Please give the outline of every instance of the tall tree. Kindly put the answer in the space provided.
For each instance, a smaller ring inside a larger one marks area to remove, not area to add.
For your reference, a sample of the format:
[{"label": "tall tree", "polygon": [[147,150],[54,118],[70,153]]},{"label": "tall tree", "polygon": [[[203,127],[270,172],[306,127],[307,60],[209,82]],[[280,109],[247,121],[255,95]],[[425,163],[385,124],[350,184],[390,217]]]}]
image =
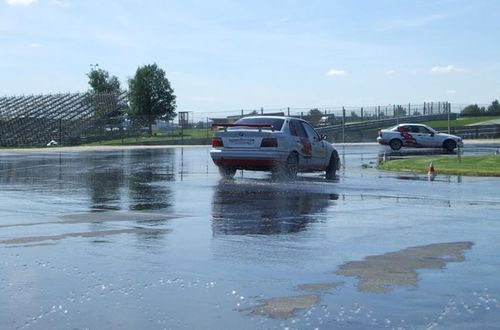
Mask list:
[{"label": "tall tree", "polygon": [[86,101],[94,106],[96,115],[101,116],[106,116],[111,117],[119,115],[126,109],[126,105],[123,101],[119,99],[120,87],[120,82],[116,76],[110,76],[109,72],[99,67],[99,64],[91,65],[91,69],[87,76],[89,79],[88,83],[90,87],[90,90],[86,98]]},{"label": "tall tree", "polygon": [[500,104],[498,100],[496,100],[492,102],[492,104],[488,107],[487,111],[490,113],[500,113]]},{"label": "tall tree", "polygon": [[155,62],[155,64],[146,65],[138,68],[133,78],[129,79],[129,86],[131,113],[134,117],[142,116],[146,117],[149,129],[149,134],[152,135],[152,126],[155,121],[160,118],[167,120],[173,119],[176,115],[175,111],[176,107],[176,97],[168,79],[165,77],[165,71],[158,67]]},{"label": "tall tree", "polygon": [[306,117],[306,121],[307,119],[313,126],[317,126],[322,116],[324,116],[323,112],[316,108],[313,108],[312,110],[311,108]]},{"label": "tall tree", "polygon": [[402,117],[406,116],[407,112],[403,107],[402,105],[398,105],[398,107],[397,105],[394,112],[394,116],[401,117]]},{"label": "tall tree", "polygon": [[116,93],[120,91],[120,82],[116,76],[110,76],[109,72],[105,70],[98,67],[98,64],[91,66],[91,71],[87,74],[89,81],[88,83],[94,93]]},{"label": "tall tree", "polygon": [[485,112],[485,108],[483,107],[480,108],[477,104],[473,104],[466,106],[461,112],[461,114],[466,115],[475,115],[480,114]]}]

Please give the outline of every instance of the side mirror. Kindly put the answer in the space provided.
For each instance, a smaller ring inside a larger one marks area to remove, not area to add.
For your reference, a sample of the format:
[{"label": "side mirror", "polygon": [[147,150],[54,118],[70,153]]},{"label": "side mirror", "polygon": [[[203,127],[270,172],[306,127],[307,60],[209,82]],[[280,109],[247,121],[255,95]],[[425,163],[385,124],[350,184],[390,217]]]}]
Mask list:
[{"label": "side mirror", "polygon": [[327,136],[325,135],[321,135],[321,140],[323,140],[327,141]]}]

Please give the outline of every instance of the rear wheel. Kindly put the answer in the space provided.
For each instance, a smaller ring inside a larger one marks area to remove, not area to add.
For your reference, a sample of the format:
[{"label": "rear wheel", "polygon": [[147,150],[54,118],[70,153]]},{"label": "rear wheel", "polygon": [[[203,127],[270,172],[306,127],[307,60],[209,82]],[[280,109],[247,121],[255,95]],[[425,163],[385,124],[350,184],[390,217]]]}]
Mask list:
[{"label": "rear wheel", "polygon": [[401,149],[402,145],[402,141],[398,139],[394,139],[390,141],[390,145],[391,149],[396,151]]},{"label": "rear wheel", "polygon": [[326,169],[326,175],[325,175],[327,180],[332,180],[336,178],[336,173],[338,166],[339,161],[339,157],[337,152],[338,151],[334,150],[331,155],[329,163]]},{"label": "rear wheel", "polygon": [[295,153],[291,153],[283,164],[278,165],[277,167],[273,169],[273,176],[279,179],[284,179],[293,180],[297,177],[298,167],[298,155]]},{"label": "rear wheel", "polygon": [[236,169],[223,166],[218,166],[219,172],[221,176],[225,179],[229,179],[233,178],[236,172]]},{"label": "rear wheel", "polygon": [[287,179],[291,179],[292,180],[296,178],[297,177],[298,167],[298,155],[295,153],[291,153],[293,154],[290,154],[286,161],[285,168],[285,174]]},{"label": "rear wheel", "polygon": [[443,148],[448,151],[453,151],[456,147],[457,146],[455,141],[451,140],[445,140],[443,144]]}]

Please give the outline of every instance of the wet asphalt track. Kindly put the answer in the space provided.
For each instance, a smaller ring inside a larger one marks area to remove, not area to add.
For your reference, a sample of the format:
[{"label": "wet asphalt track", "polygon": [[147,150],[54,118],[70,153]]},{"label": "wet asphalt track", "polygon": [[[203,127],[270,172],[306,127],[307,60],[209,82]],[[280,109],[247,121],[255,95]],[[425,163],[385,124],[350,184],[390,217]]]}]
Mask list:
[{"label": "wet asphalt track", "polygon": [[[2,329],[357,329],[498,329],[500,322],[500,260],[498,256],[500,231],[500,178],[439,176],[432,183],[423,175],[380,172],[373,167],[386,149],[374,145],[338,146],[343,165],[336,182],[327,182],[319,175],[303,175],[294,183],[273,182],[266,173],[238,172],[234,181],[222,182],[210,159],[209,147],[51,153],[0,153],[0,322]],[[466,146],[465,153],[493,153],[496,146]],[[405,152],[387,157],[405,156]]]}]

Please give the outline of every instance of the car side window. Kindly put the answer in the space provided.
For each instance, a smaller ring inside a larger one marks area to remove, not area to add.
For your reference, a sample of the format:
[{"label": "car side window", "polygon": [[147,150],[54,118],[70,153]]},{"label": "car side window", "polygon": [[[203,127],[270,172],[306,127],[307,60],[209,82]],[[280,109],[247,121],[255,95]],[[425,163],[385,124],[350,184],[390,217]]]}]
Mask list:
[{"label": "car side window", "polygon": [[320,137],[318,133],[308,124],[304,122],[301,122],[301,123],[305,130],[307,134],[309,139],[313,141],[320,141]]},{"label": "car side window", "polygon": [[296,120],[291,120],[289,124],[289,127],[291,135],[296,136],[303,138],[307,138],[307,134],[305,130],[300,123]]},{"label": "car side window", "polygon": [[427,134],[431,134],[431,131],[424,127],[420,127],[420,133]]}]

